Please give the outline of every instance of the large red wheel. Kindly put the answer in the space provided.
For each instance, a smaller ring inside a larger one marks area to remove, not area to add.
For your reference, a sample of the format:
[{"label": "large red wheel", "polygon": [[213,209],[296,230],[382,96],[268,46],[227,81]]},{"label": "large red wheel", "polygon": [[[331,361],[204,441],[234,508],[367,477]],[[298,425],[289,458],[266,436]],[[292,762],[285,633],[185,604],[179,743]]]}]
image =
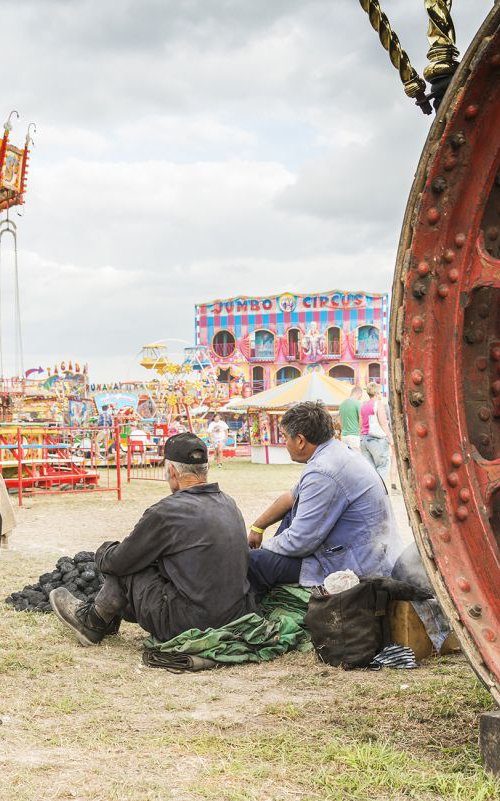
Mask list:
[{"label": "large red wheel", "polygon": [[500,134],[500,8],[497,4],[479,31],[458,70],[439,109],[420,162],[405,216],[394,281],[391,320],[391,399],[400,473],[412,527],[439,599],[452,622],[462,646],[477,673],[500,704]]}]

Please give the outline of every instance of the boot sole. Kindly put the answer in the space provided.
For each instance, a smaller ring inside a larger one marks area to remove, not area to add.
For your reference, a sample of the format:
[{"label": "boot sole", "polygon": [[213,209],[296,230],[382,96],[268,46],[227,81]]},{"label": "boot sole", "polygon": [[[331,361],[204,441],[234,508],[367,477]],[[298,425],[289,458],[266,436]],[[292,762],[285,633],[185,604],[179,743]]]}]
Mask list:
[{"label": "boot sole", "polygon": [[53,611],[62,623],[72,629],[76,635],[78,640],[82,646],[87,647],[92,646],[98,644],[97,642],[94,642],[88,638],[80,631],[76,627],[71,620],[66,619],[57,607],[52,601],[49,595],[49,601]]}]

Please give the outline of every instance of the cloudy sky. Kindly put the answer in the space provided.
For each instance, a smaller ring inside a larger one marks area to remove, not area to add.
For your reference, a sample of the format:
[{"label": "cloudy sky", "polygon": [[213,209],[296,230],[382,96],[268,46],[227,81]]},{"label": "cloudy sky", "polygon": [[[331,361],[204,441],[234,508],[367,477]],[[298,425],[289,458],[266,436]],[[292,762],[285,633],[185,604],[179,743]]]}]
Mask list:
[{"label": "cloudy sky", "polygon": [[[18,226],[25,369],[70,359],[89,363],[92,380],[141,377],[137,354],[142,344],[158,339],[194,341],[194,302],[236,295],[260,295],[285,291],[313,292],[331,289],[389,291],[402,217],[412,178],[431,121],[410,102],[357,0],[0,0],[3,74],[1,119],[14,108],[21,113],[10,140],[21,145],[29,121],[37,124],[24,217],[10,211]],[[427,48],[424,0],[384,0],[383,6],[417,70],[422,73]],[[453,11],[459,49],[463,53],[492,5],[491,0],[455,0]],[[10,253],[6,247],[2,253],[4,359],[8,372],[13,324],[9,302],[12,274]]]}]

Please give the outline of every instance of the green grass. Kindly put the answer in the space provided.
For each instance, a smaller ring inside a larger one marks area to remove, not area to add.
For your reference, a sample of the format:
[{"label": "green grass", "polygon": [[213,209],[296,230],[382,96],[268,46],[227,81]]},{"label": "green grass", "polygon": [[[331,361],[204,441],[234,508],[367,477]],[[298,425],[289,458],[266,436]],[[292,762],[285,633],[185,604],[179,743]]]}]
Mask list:
[{"label": "green grass", "polygon": [[[290,653],[272,663],[234,667],[183,677],[143,667],[140,660],[142,636],[138,628],[125,623],[119,635],[96,648],[82,649],[53,616],[15,612],[0,602],[0,801],[252,801],[493,801],[500,798],[500,784],[483,772],[477,746],[479,714],[495,706],[461,655],[429,660],[417,671],[346,672],[320,664],[313,654]],[[37,499],[20,516],[20,525],[12,541],[12,550],[0,551],[0,599],[52,568],[58,556],[124,536],[144,509],[166,492],[164,484],[133,482],[126,490],[123,505],[97,496]],[[294,484],[300,468],[293,466],[262,466],[228,462],[211,477],[240,501],[247,523],[273,496]]]}]

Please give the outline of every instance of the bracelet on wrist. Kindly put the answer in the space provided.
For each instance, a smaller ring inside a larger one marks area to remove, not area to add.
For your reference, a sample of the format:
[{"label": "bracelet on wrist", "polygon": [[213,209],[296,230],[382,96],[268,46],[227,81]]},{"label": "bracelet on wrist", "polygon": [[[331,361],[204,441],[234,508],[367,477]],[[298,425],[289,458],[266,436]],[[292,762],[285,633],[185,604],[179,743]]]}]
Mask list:
[{"label": "bracelet on wrist", "polygon": [[254,525],[251,525],[250,528],[251,531],[258,534],[264,534],[265,529],[260,528]]}]

